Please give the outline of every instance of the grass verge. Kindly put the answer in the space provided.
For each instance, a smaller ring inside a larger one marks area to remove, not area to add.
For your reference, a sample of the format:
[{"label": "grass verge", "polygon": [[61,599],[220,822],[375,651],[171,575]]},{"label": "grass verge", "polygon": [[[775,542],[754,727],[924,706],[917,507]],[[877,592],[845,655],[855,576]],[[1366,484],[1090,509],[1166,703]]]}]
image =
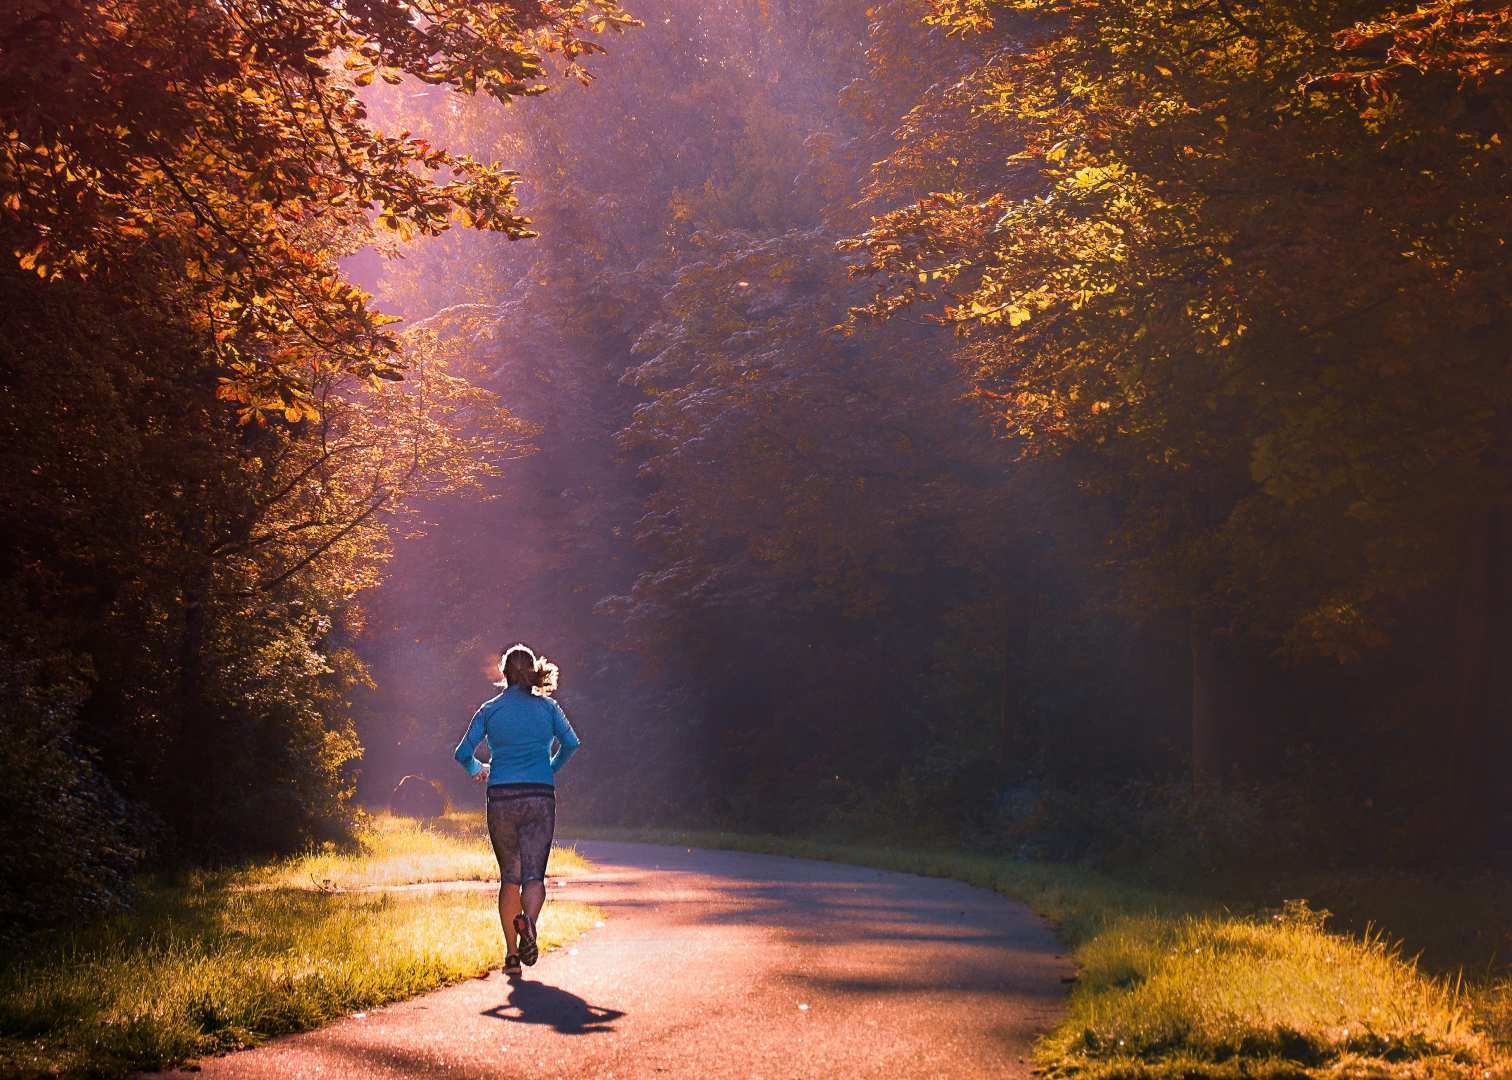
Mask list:
[{"label": "grass verge", "polygon": [[1348,935],[1327,931],[1322,914],[1297,901],[1274,911],[1239,915],[1198,897],[1153,890],[1077,866],[1029,863],[952,851],[916,851],[789,838],[722,833],[582,828],[571,835],[740,850],[853,863],[959,880],[1022,900],[1054,923],[1081,967],[1063,1019],[1036,1047],[1036,1064],[1050,1076],[1079,1078],[1486,1077],[1507,1077],[1512,995],[1506,982],[1476,985],[1430,976],[1379,935]]},{"label": "grass verge", "polygon": [[[0,1076],[109,1075],[171,1066],[200,1056],[254,1045],[272,1036],[316,1027],[337,1018],[485,973],[501,961],[502,942],[492,890],[365,891],[371,886],[443,880],[459,869],[478,868],[481,846],[493,878],[492,858],[481,835],[465,840],[399,820],[378,821],[357,850],[317,852],[300,859],[220,873],[200,873],[148,885],[134,911],[67,935],[35,940],[0,965]],[[603,916],[587,904],[548,902],[539,929],[544,948],[574,940]],[[586,866],[580,856],[553,853],[553,872]]]}]

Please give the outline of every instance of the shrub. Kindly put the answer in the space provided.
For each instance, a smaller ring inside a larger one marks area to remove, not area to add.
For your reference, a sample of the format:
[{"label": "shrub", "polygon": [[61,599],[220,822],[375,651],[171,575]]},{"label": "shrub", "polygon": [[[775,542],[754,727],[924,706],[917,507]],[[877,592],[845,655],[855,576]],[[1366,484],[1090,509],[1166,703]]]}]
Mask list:
[{"label": "shrub", "polygon": [[1024,858],[1091,862],[1112,868],[1135,869],[1146,879],[1177,883],[1219,871],[1264,872],[1305,865],[1316,869],[1367,860],[1380,845],[1362,834],[1363,826],[1350,819],[1347,799],[1325,790],[1237,785],[1224,788],[1196,788],[1186,782],[1140,782],[1077,789],[1029,784],[1003,790],[988,825],[970,839],[979,847]]},{"label": "shrub", "polygon": [[73,665],[17,661],[11,653],[0,665],[0,774],[6,778],[0,793],[0,934],[11,934],[121,907],[129,894],[130,874],[143,856],[149,831],[143,816],[116,793],[73,737],[78,711],[87,690],[81,677],[49,673],[48,667],[64,669]]}]

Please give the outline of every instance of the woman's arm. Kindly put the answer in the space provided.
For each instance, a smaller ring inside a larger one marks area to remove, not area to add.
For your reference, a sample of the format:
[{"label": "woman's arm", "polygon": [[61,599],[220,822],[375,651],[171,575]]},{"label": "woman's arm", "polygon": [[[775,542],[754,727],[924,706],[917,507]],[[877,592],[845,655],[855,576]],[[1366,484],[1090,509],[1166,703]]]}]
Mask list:
[{"label": "woman's arm", "polygon": [[554,774],[561,769],[580,746],[581,742],[559,706],[554,700],[547,699],[551,709],[551,718],[553,735],[559,742],[558,750],[550,756],[550,766]]},{"label": "woman's arm", "polygon": [[486,778],[490,768],[480,762],[474,755],[475,749],[484,737],[486,729],[485,705],[479,708],[472,719],[466,732],[454,753],[454,757],[464,768],[470,776],[476,779]]}]

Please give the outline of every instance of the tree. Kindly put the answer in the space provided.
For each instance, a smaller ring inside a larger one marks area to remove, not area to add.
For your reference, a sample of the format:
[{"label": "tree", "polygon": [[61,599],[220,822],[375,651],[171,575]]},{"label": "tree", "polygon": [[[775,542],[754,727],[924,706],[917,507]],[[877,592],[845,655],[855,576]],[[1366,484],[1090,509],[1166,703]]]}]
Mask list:
[{"label": "tree", "polygon": [[[522,204],[551,244],[512,246],[475,232],[419,240],[373,273],[381,301],[467,343],[487,373],[476,376],[539,428],[541,453],[488,487],[495,498],[430,509],[430,537],[399,551],[362,646],[380,686],[364,706],[371,775],[397,776],[446,757],[498,645],[523,637],[564,661],[563,701],[593,748],[568,784],[575,812],[609,820],[682,819],[696,813],[769,828],[816,816],[843,800],[874,804],[892,790],[928,793],[948,830],[1011,779],[1084,766],[1093,741],[1099,767],[1131,769],[1155,757],[1149,680],[1119,627],[1087,615],[1086,597],[1103,587],[1097,541],[1041,469],[1012,469],[949,360],[950,338],[934,327],[891,325],[850,341],[826,332],[860,296],[831,245],[864,219],[862,181],[914,94],[950,80],[971,49],[920,21],[922,3],[695,4],[678,1],[637,9],[648,25],[615,51],[594,92],[551,95],[525,115],[454,110],[441,95],[376,95],[371,106],[385,125],[517,163],[534,182],[522,189]],[[794,768],[792,745],[809,748]]]},{"label": "tree", "polygon": [[[1187,611],[1193,627],[1195,745],[1210,745],[1204,663],[1220,640],[1257,636],[1293,654],[1351,657],[1378,646],[1414,595],[1452,575],[1459,535],[1485,536],[1484,516],[1505,501],[1509,472],[1500,442],[1511,388],[1500,356],[1507,206],[1497,187],[1505,173],[1506,76],[1494,59],[1505,46],[1505,5],[1443,4],[1408,13],[1386,4],[1057,3],[937,3],[931,19],[957,35],[983,34],[976,69],[923,103],[902,130],[903,144],[877,175],[968,147],[1014,164],[996,177],[966,170],[963,181],[882,216],[849,246],[886,283],[862,316],[886,317],[906,305],[931,302],[962,337],[961,360],[1026,455],[1082,453],[1089,488],[1124,491],[1122,538],[1130,607]],[[1218,760],[1199,753],[1198,776],[1209,778]]]},{"label": "tree", "polygon": [[381,380],[399,375],[395,338],[334,266],[331,232],[376,211],[378,225],[399,235],[440,233],[452,220],[518,237],[534,235],[517,209],[515,172],[371,127],[357,89],[378,78],[397,84],[406,78],[471,94],[481,90],[502,102],[545,89],[545,53],[564,56],[566,74],[585,77],[580,58],[601,48],[583,35],[631,23],[613,1],[464,3],[385,0],[349,8],[319,0],[270,6],[246,1],[210,8],[177,0],[137,0],[111,8],[37,1],[23,4],[4,33],[0,111],[9,136],[0,165],[0,226],[21,267],[44,279],[151,280],[151,300],[193,328],[223,369],[220,395],[241,405],[243,420],[281,413],[291,422],[317,414],[312,396],[321,373],[336,370]]},{"label": "tree", "polygon": [[[419,503],[477,487],[525,450],[529,429],[463,375],[464,352],[421,331],[399,336],[337,262],[374,235],[437,234],[456,222],[517,240],[534,234],[518,209],[515,172],[376,126],[361,95],[376,80],[511,102],[561,81],[584,80],[597,33],[632,24],[610,0],[554,3],[189,4],[171,0],[128,0],[126,4],[22,3],[0,32],[0,245],[12,261],[0,274],[6,524],[0,555],[14,696],[23,704],[4,713],[15,772],[53,799],[58,785],[102,791],[98,866],[116,873],[135,823],[156,816],[179,853],[205,855],[288,848],[347,829],[358,744],[348,710],[367,673],[350,644],[364,622],[358,597],[378,581],[396,535],[420,527]],[[16,890],[68,884],[17,880]],[[89,803],[75,790],[59,809]]]}]

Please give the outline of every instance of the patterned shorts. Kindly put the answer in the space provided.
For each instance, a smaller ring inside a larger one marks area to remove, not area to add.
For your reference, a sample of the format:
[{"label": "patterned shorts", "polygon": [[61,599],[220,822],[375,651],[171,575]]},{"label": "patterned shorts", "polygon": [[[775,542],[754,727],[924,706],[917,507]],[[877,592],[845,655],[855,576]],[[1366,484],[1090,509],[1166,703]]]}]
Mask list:
[{"label": "patterned shorts", "polygon": [[555,790],[547,784],[493,785],[488,792],[488,828],[503,883],[516,885],[533,881],[544,881],[555,822]]}]

